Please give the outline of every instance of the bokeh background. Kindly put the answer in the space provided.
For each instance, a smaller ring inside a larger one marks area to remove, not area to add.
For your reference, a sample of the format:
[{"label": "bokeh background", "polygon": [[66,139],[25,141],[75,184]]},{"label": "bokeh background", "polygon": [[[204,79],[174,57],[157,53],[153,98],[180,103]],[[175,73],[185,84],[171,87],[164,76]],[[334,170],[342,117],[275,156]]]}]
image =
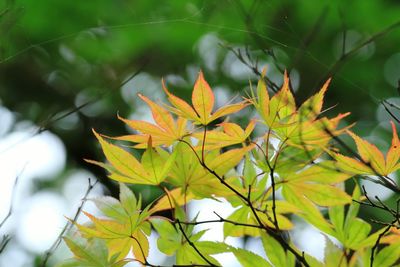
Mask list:
[{"label": "bokeh background", "polygon": [[[353,130],[383,149],[387,149],[391,136],[389,120],[395,120],[384,107],[399,119],[400,93],[398,85],[400,77],[400,4],[397,0],[341,1],[223,0],[217,1],[197,0],[141,1],[127,0],[59,1],[31,0],[0,0],[0,220],[6,217],[11,207],[11,215],[0,228],[1,240],[0,266],[40,266],[45,251],[50,248],[67,221],[64,216],[73,217],[88,186],[88,178],[100,181],[90,193],[90,197],[104,194],[116,196],[118,192],[116,184],[108,180],[104,171],[84,162],[84,158],[103,160],[99,147],[91,132],[92,127],[107,135],[121,135],[130,132],[116,117],[117,113],[124,117],[151,120],[148,110],[136,95],[140,92],[158,101],[166,99],[161,90],[161,78],[166,79],[172,92],[189,99],[192,86],[200,68],[215,91],[218,105],[249,92],[249,81],[255,82],[262,67],[268,67],[267,75],[272,82],[271,89],[281,84],[283,70],[288,69],[298,104],[313,94],[328,77],[334,77],[324,102],[331,115],[351,111],[346,123],[358,122]],[[325,240],[314,228],[302,226],[293,234],[303,248],[321,258],[321,243]],[[390,204],[397,197],[374,184],[364,183],[371,194],[379,195]],[[70,255],[62,244],[49,259],[47,266],[51,266]],[[149,187],[132,187],[149,203],[159,193]],[[364,209],[362,216],[385,220],[376,210]],[[245,122],[253,114],[244,112],[235,119]],[[95,213],[95,208],[87,202],[84,208]],[[257,248],[250,241],[246,246]],[[309,242],[301,244],[305,237]]]}]

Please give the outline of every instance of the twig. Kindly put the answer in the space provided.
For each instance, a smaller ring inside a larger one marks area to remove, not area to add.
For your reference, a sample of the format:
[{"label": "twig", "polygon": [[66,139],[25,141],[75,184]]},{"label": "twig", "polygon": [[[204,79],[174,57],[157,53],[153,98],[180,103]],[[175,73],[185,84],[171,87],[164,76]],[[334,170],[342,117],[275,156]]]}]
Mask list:
[{"label": "twig", "polygon": [[0,254],[1,254],[7,245],[8,243],[11,239],[12,238],[8,235],[4,235],[0,243]]},{"label": "twig", "polygon": [[86,201],[87,201],[87,197],[98,181],[96,180],[93,184],[90,178],[88,178],[88,187],[81,201],[81,205],[78,208],[72,221],[68,221],[52,245],[45,253],[42,260],[41,267],[46,267],[47,261],[48,261],[50,257],[58,247],[61,242],[63,235],[70,229],[73,224],[73,222],[76,222],[79,216]]},{"label": "twig", "polygon": [[0,229],[3,226],[10,217],[12,215],[13,209],[14,195],[15,197],[16,188],[19,178],[24,170],[26,166],[26,164],[25,164],[20,172],[16,177],[12,188],[11,200],[8,212],[7,214],[1,222],[0,225]]},{"label": "twig", "polygon": [[373,247],[372,248],[370,258],[370,267],[373,267],[374,257],[375,251],[378,247],[381,239],[390,229],[392,226],[393,225],[388,225],[382,233],[380,233]]},{"label": "twig", "polygon": [[[218,179],[223,185],[229,189],[245,202],[245,204],[249,207],[255,218],[257,222],[265,231],[276,239],[284,248],[292,253],[300,263],[301,262],[304,266],[309,267],[309,265],[305,259],[304,254],[300,255],[294,248],[292,248],[280,234],[271,229],[262,222],[257,213],[252,203],[250,198],[251,186],[249,186],[249,193],[247,197],[238,191],[224,180],[223,177],[219,176],[215,171],[211,169],[203,162],[202,162],[200,158],[194,149],[191,144],[186,141],[181,139],[180,141],[188,145],[195,154],[200,163],[207,171]],[[179,224],[180,228],[182,226]]]},{"label": "twig", "polygon": [[180,230],[182,233],[184,237],[188,243],[197,253],[203,260],[211,266],[214,267],[219,267],[219,266],[214,264],[202,254],[192,241],[189,239],[184,230],[178,218],[176,221],[178,225]]},{"label": "twig", "polygon": [[400,119],[395,116],[386,105],[386,103],[389,103],[385,100],[380,102],[382,103],[380,104],[382,104],[384,108],[391,117],[398,123],[400,123]]},{"label": "twig", "polygon": [[[255,74],[260,77],[262,77],[265,81],[269,89],[270,88],[274,93],[278,92],[279,88],[279,86],[267,77],[262,75],[262,73],[258,70],[258,66],[253,64],[251,61],[251,58],[248,58],[247,60],[244,58],[240,49],[237,49],[237,51],[232,47],[231,46],[220,44],[224,47],[230,51],[245,65]],[[248,53],[247,53],[248,55],[250,54]]]},{"label": "twig", "polygon": [[360,49],[369,44],[375,41],[388,33],[396,28],[400,26],[400,21],[397,21],[379,32],[375,34],[349,51],[343,54],[342,55],[328,70],[323,76],[317,84],[315,88],[316,91],[320,86],[322,84],[331,76],[335,73],[346,63],[348,59],[357,53]]},{"label": "twig", "polygon": [[[254,228],[263,229],[265,228],[259,225],[243,223],[238,222],[226,219],[221,216],[214,211],[213,213],[220,219],[202,221],[192,222],[182,222],[180,221],[181,224],[186,225],[198,225],[212,223],[227,223],[238,226],[242,226]],[[177,220],[174,220],[173,223],[177,224]]]},{"label": "twig", "polygon": [[[22,143],[44,132],[48,131],[51,127],[55,123],[81,110],[86,107],[91,105],[95,103],[101,99],[110,92],[114,90],[108,90],[101,93],[96,97],[76,107],[75,107],[68,111],[56,117],[56,114],[52,114],[46,119],[38,123],[39,126],[37,128],[32,134],[27,137],[23,137],[22,139],[18,140],[0,151],[0,153],[4,153],[13,147]],[[147,63],[143,64],[138,70],[126,79],[118,84],[117,86],[114,86],[114,89],[117,89],[124,85],[135,77],[140,73]]]}]

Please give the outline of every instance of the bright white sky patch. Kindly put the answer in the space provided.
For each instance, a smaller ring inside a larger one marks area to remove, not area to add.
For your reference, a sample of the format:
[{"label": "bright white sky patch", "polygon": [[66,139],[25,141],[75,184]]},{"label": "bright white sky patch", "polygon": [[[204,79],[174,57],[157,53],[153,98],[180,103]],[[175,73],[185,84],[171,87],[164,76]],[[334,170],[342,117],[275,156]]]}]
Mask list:
[{"label": "bright white sky patch", "polygon": [[24,208],[19,221],[17,236],[18,240],[31,251],[38,253],[42,253],[50,247],[57,237],[66,223],[66,219],[63,217],[66,212],[66,201],[57,194],[49,192],[42,192],[33,196]]},{"label": "bright white sky patch", "polygon": [[324,257],[325,237],[315,228],[309,225],[299,225],[301,224],[295,226],[295,230],[292,236],[297,247],[307,253],[314,257],[319,261],[323,261]]},{"label": "bright white sky patch", "polygon": [[[53,179],[65,168],[66,155],[64,145],[58,137],[49,132],[44,132],[33,137],[34,128],[30,127],[24,131],[13,132],[0,138],[0,167],[2,174],[0,180],[0,221],[7,215],[13,197],[13,211],[11,216],[5,225],[0,230],[0,234],[9,234],[13,235],[13,231],[18,236],[17,240],[25,247],[32,251],[41,252],[48,248],[60,231],[62,226],[66,222],[63,216],[65,212],[65,204],[62,198],[53,194],[38,194],[32,197],[32,179]],[[19,176],[18,183],[15,192],[13,196],[13,185],[17,176]],[[31,123],[24,123],[22,124],[28,125]],[[46,197],[52,197],[50,200]],[[22,127],[16,126],[17,129]]]}]

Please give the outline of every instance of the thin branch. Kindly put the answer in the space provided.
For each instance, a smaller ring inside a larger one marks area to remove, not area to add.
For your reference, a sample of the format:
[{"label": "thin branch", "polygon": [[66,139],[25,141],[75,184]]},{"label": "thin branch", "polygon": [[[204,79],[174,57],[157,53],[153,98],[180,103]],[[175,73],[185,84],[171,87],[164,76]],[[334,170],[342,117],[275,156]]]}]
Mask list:
[{"label": "thin branch", "polygon": [[373,267],[374,258],[375,250],[378,248],[381,238],[391,229],[392,225],[388,225],[382,233],[380,233],[373,247],[372,248],[370,258],[370,267]]},{"label": "thin branch", "polygon": [[[389,104],[390,103],[385,100],[380,102],[382,103],[380,104],[382,104],[384,108],[391,117],[398,123],[400,123],[400,119],[395,116],[386,105],[387,103],[390,105],[395,106],[394,104]],[[399,108],[400,110],[400,107]]]},{"label": "thin branch", "polygon": [[[288,66],[289,71],[295,66],[296,66],[305,53],[307,49],[312,42],[315,37],[320,30],[323,23],[327,16],[326,16],[328,12],[328,6],[325,6],[322,10],[320,15],[319,16],[316,20],[313,26],[309,32],[304,38],[303,40],[300,40],[300,48],[296,53],[294,57],[294,59],[289,67]],[[285,19],[285,23],[291,30],[293,35],[297,34],[295,32],[286,20]]]},{"label": "thin branch", "polygon": [[10,217],[12,215],[13,209],[13,205],[16,189],[19,178],[22,174],[26,166],[26,164],[25,164],[22,169],[16,177],[12,188],[11,199],[9,209],[7,214],[1,222],[0,224],[0,228],[3,226]]},{"label": "thin branch", "polygon": [[[308,267],[309,265],[305,259],[304,254],[300,255],[295,249],[291,247],[281,235],[274,230],[265,225],[261,220],[258,215],[251,201],[250,197],[251,186],[249,186],[249,194],[247,197],[238,191],[233,187],[229,184],[213,170],[211,169],[203,162],[201,160],[194,149],[191,144],[184,140],[178,140],[188,145],[195,154],[198,159],[200,163],[208,172],[214,176],[226,187],[236,194],[240,198],[244,201],[244,202],[251,210],[257,222],[265,231],[276,239],[284,248],[292,253],[296,258],[300,262],[305,266]],[[180,228],[182,226],[179,224]]]},{"label": "thin branch", "polygon": [[255,74],[260,77],[264,79],[269,89],[270,88],[274,93],[278,92],[280,87],[275,83],[267,77],[262,75],[262,74],[258,69],[258,68],[257,64],[253,64],[251,60],[251,58],[244,58],[240,49],[237,49],[237,51],[232,47],[228,45],[221,44],[221,46],[222,46],[230,51],[246,66]]},{"label": "thin branch", "polygon": [[13,147],[22,143],[42,133],[47,131],[57,122],[73,114],[78,112],[84,108],[91,105],[95,103],[111,92],[116,90],[124,85],[135,77],[140,73],[147,63],[147,62],[141,66],[138,70],[126,79],[118,84],[117,86],[114,86],[114,90],[107,90],[102,92],[96,97],[56,117],[56,113],[52,114],[46,119],[38,123],[38,127],[28,137],[24,137],[11,144],[0,151],[0,153],[4,153]]},{"label": "thin branch", "polygon": [[[238,226],[243,226],[253,228],[264,229],[264,227],[263,226],[251,224],[243,223],[238,222],[226,219],[221,216],[214,211],[213,213],[220,219],[217,219],[211,220],[192,222],[182,222],[180,221],[181,224],[186,225],[197,225],[213,223],[227,223]],[[177,224],[177,220],[175,220],[171,223]]]},{"label": "thin branch", "polygon": [[219,267],[219,266],[214,264],[202,254],[192,241],[189,239],[184,230],[178,218],[176,221],[178,225],[180,230],[182,233],[184,237],[188,243],[197,253],[205,262],[209,264],[209,266],[215,267]]},{"label": "thin branch", "polygon": [[346,63],[348,59],[355,55],[358,51],[367,45],[377,40],[396,28],[400,26],[400,21],[397,21],[379,32],[375,34],[349,51],[343,54],[342,55],[328,70],[323,76],[317,84],[315,91],[316,89],[320,87],[320,85],[324,83],[327,79],[335,73]]},{"label": "thin branch", "polygon": [[8,235],[4,235],[0,243],[0,255],[4,250],[5,248],[11,239],[12,238]]},{"label": "thin branch", "polygon": [[97,183],[97,179],[93,184],[90,178],[88,178],[88,187],[81,201],[81,204],[78,208],[72,221],[68,221],[65,225],[61,232],[59,234],[57,238],[49,249],[48,249],[43,257],[42,262],[40,266],[45,267],[50,257],[58,247],[61,242],[63,235],[70,229],[74,222],[76,222],[80,214],[89,194]]}]

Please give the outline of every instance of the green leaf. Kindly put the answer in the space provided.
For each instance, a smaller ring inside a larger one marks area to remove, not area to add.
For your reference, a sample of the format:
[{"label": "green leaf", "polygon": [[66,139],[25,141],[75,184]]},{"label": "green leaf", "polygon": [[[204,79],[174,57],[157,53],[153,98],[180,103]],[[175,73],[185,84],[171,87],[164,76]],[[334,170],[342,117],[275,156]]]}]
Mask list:
[{"label": "green leaf", "polygon": [[264,249],[269,260],[273,265],[273,266],[280,267],[290,267],[287,262],[286,259],[286,254],[279,242],[277,241],[272,237],[264,233],[261,234],[261,239]]},{"label": "green leaf", "polygon": [[368,235],[371,230],[371,225],[361,219],[357,218],[355,218],[350,222],[349,222],[348,226],[345,231],[346,231],[346,237],[347,237],[343,245],[347,248],[358,249],[360,246],[360,242],[364,240]]},{"label": "green leaf", "polygon": [[151,136],[148,147],[143,154],[141,160],[142,166],[143,164],[144,169],[148,171],[151,180],[154,181],[153,184],[159,184],[165,180],[167,176],[174,161],[175,161],[176,153],[173,153],[166,158],[161,156],[156,150],[152,148],[151,141]]},{"label": "green leaf", "polygon": [[340,241],[343,242],[344,238],[344,234],[343,230],[344,224],[344,206],[340,205],[336,206],[334,206],[329,208],[329,216],[330,220],[334,227],[334,230],[337,235],[334,236]]},{"label": "green leaf", "polygon": [[94,239],[86,240],[78,236],[73,238],[68,237],[64,237],[64,240],[68,247],[74,255],[74,259],[69,259],[56,266],[59,267],[121,267],[126,265],[130,260],[118,260],[118,255],[116,254],[109,256],[109,252],[106,245],[104,241],[100,239]]},{"label": "green leaf", "polygon": [[347,267],[347,260],[345,255],[343,251],[332,242],[329,238],[325,237],[325,243],[324,258],[325,266],[328,267]]},{"label": "green leaf", "polygon": [[201,251],[206,254],[210,255],[223,253],[231,251],[232,247],[222,242],[202,241],[198,242],[196,242],[196,247]]},{"label": "green leaf", "polygon": [[138,204],[135,196],[131,190],[123,183],[119,183],[120,188],[120,192],[119,196],[121,204],[128,214],[132,214],[135,212],[137,212],[138,206],[140,209],[141,205],[140,200]]},{"label": "green leaf", "polygon": [[172,255],[180,248],[181,236],[173,226],[173,225],[168,222],[168,221],[161,219],[152,219],[151,222],[154,227],[160,236],[160,237],[157,241],[157,245],[160,251],[168,255]]},{"label": "green leaf", "polygon": [[388,267],[393,266],[393,264],[400,260],[400,242],[397,242],[385,247],[379,251],[374,260],[374,266],[379,267]]},{"label": "green leaf", "polygon": [[104,197],[99,197],[92,199],[91,199],[95,204],[98,209],[105,215],[108,217],[123,221],[129,218],[129,216],[127,212],[118,200],[108,196],[102,196]]},{"label": "green leaf", "polygon": [[252,162],[250,157],[248,153],[245,157],[243,172],[244,182],[246,188],[247,188],[254,183],[254,180],[256,180],[256,171],[253,163]]},{"label": "green leaf", "polygon": [[[357,215],[359,211],[360,205],[360,204],[354,201],[352,201],[350,205],[349,209],[346,216],[345,223],[345,228],[347,228],[347,226]],[[357,183],[354,189],[352,196],[352,200],[356,200],[359,201],[360,199],[361,193],[360,188]]]},{"label": "green leaf", "polygon": [[272,266],[269,262],[260,256],[250,251],[243,249],[237,248],[232,251],[238,260],[242,265],[243,267],[247,267],[262,266],[268,267]]},{"label": "green leaf", "polygon": [[295,188],[286,186],[282,188],[282,193],[285,199],[290,203],[291,203],[297,207],[302,211],[297,214],[303,218],[316,227],[322,231],[328,234],[333,234],[332,226],[327,222],[318,209],[315,205],[300,192]]}]

